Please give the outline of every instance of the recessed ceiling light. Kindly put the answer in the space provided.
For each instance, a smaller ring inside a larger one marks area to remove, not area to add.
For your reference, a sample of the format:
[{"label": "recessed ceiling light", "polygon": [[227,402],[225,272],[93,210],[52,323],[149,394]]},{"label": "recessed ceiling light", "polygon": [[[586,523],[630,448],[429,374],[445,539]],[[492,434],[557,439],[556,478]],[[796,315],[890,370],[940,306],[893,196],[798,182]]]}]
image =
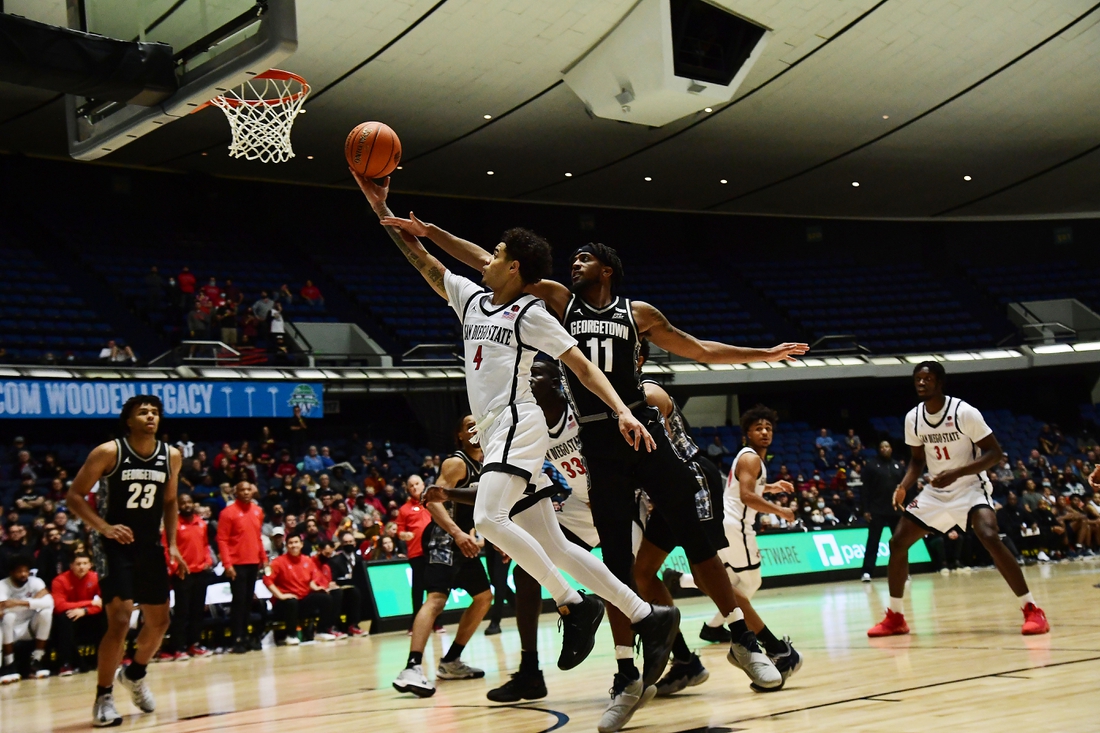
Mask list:
[{"label": "recessed ceiling light", "polygon": [[396,170],[403,170],[403,166],[400,166],[400,165],[396,167]]},{"label": "recessed ceiling light", "polygon": [[652,181],[652,177],[647,176],[643,179],[648,182],[651,181]]},{"label": "recessed ceiling light", "polygon": [[889,115],[885,115],[885,114],[881,116],[884,120],[889,119]]},{"label": "recessed ceiling light", "polygon": [[310,155],[306,157],[309,160],[313,160],[314,158],[314,156]]},{"label": "recessed ceiling light", "polygon": [[300,109],[297,114],[305,114],[307,110],[303,108],[304,109]]},{"label": "recessed ceiling light", "polygon": [[492,115],[488,114],[486,114],[482,117],[486,120],[490,120],[492,119]]},{"label": "recessed ceiling light", "polygon": [[202,151],[201,156],[205,157],[209,154],[207,152],[203,152]]},{"label": "recessed ceiling light", "polygon": [[860,185],[861,184],[857,181],[853,181],[851,185],[854,187],[859,187]]},{"label": "recessed ceiling light", "polygon": [[963,177],[964,181],[971,181],[972,179],[972,177],[968,175],[966,175]]},{"label": "recessed ceiling light", "polygon": [[494,175],[494,171],[490,170],[488,172],[487,170],[487,175]]},{"label": "recessed ceiling light", "polygon": [[726,184],[728,183],[727,179],[720,179],[720,184]]},{"label": "recessed ceiling light", "polygon": [[565,175],[565,177],[572,177],[573,174],[571,172],[567,172],[563,175]]},{"label": "recessed ceiling light", "polygon": [[711,107],[706,107],[705,109],[704,107],[704,112],[709,113],[713,112],[713,108]]}]

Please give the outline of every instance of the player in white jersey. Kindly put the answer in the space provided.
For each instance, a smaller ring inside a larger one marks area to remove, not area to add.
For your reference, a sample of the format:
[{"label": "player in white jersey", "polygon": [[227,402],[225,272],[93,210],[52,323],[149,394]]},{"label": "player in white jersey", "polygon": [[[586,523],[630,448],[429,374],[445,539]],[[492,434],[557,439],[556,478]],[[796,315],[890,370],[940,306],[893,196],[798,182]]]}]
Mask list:
[{"label": "player in white jersey", "polygon": [[0,615],[2,619],[2,642],[3,664],[0,668],[0,685],[20,681],[20,675],[15,666],[14,643],[21,640],[29,640],[33,637],[35,644],[28,666],[27,678],[41,678],[49,676],[49,671],[44,664],[44,655],[52,624],[53,599],[43,580],[30,574],[30,568],[34,561],[28,556],[16,556],[9,565],[10,575],[0,581]]},{"label": "player in white jersey", "polygon": [[945,371],[940,362],[928,361],[915,366],[913,375],[916,391],[922,403],[908,413],[905,420],[905,440],[912,450],[908,471],[895,491],[894,504],[900,510],[907,492],[926,469],[931,476],[931,482],[907,505],[890,542],[889,580],[890,600],[885,619],[869,630],[867,636],[876,637],[910,633],[903,612],[903,597],[908,571],[908,549],[929,532],[947,533],[956,527],[964,531],[970,526],[1019,600],[1024,617],[1023,635],[1043,634],[1051,630],[1045,614],[1035,603],[1015,558],[1001,541],[986,471],[999,463],[1003,455],[1001,447],[979,411],[963,401],[944,395]]},{"label": "player in white jersey", "polygon": [[[549,441],[545,417],[531,393],[530,366],[538,350],[564,362],[616,414],[621,434],[636,450],[644,443],[648,451],[655,446],[652,438],[615,392],[605,376],[577,348],[575,339],[547,312],[540,301],[522,291],[550,273],[552,263],[549,243],[526,230],[507,230],[482,271],[484,288],[447,270],[416,238],[388,226],[384,227],[405,256],[440,296],[447,299],[462,323],[468,396],[484,452],[484,463],[474,508],[475,526],[480,533],[509,556],[550,592],[559,608],[565,630],[558,668],[572,669],[590,654],[604,606],[595,596],[582,596],[563,579],[563,570],[628,616],[642,640],[645,678],[636,682],[639,699],[665,668],[679,617],[678,609],[649,605],[594,557],[568,541],[562,533],[548,497],[512,517],[512,508],[533,489],[530,481],[541,472]],[[393,221],[386,203],[388,180],[381,185],[355,174],[357,182],[380,219]]]}]

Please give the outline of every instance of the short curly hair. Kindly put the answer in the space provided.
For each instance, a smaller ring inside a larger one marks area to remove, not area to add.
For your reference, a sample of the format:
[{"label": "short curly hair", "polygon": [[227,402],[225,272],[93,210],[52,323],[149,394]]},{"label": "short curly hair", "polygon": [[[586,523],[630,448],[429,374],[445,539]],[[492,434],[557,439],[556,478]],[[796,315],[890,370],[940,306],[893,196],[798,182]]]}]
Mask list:
[{"label": "short curly hair", "polygon": [[550,276],[553,267],[551,246],[548,241],[528,229],[518,227],[509,229],[502,234],[501,240],[505,245],[508,259],[520,263],[520,278],[527,284],[536,283]]},{"label": "short curly hair", "polygon": [[742,435],[746,436],[753,425],[759,421],[766,421],[770,423],[774,429],[778,423],[778,415],[776,411],[763,405],[759,404],[741,414],[740,424]]},{"label": "short curly hair", "polygon": [[121,410],[119,418],[122,424],[122,429],[125,434],[129,434],[128,420],[141,405],[149,405],[155,407],[162,418],[164,417],[164,410],[162,401],[158,396],[150,394],[139,394],[128,399]]}]

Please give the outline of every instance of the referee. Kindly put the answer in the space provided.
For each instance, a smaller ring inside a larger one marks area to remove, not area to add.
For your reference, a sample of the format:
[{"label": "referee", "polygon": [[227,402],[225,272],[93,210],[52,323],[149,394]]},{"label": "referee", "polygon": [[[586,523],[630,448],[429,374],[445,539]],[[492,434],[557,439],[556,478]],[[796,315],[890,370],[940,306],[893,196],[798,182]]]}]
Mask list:
[{"label": "referee", "polygon": [[863,561],[862,582],[870,582],[874,571],[883,527],[895,528],[900,514],[893,506],[893,495],[905,474],[907,468],[898,460],[893,458],[891,444],[884,439],[878,446],[878,455],[869,459],[862,473],[861,500],[864,518],[868,523],[868,537]]}]

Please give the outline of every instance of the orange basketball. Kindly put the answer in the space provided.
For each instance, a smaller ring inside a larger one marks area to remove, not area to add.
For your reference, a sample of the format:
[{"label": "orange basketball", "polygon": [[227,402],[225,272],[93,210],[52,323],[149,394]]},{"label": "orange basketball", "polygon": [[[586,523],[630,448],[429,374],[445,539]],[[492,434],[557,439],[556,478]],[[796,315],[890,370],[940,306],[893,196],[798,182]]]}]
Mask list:
[{"label": "orange basketball", "polygon": [[401,159],[401,144],[395,132],[383,122],[369,121],[356,126],[349,134],[345,143],[345,155],[349,164],[356,172],[369,178],[382,178],[394,171]]}]

